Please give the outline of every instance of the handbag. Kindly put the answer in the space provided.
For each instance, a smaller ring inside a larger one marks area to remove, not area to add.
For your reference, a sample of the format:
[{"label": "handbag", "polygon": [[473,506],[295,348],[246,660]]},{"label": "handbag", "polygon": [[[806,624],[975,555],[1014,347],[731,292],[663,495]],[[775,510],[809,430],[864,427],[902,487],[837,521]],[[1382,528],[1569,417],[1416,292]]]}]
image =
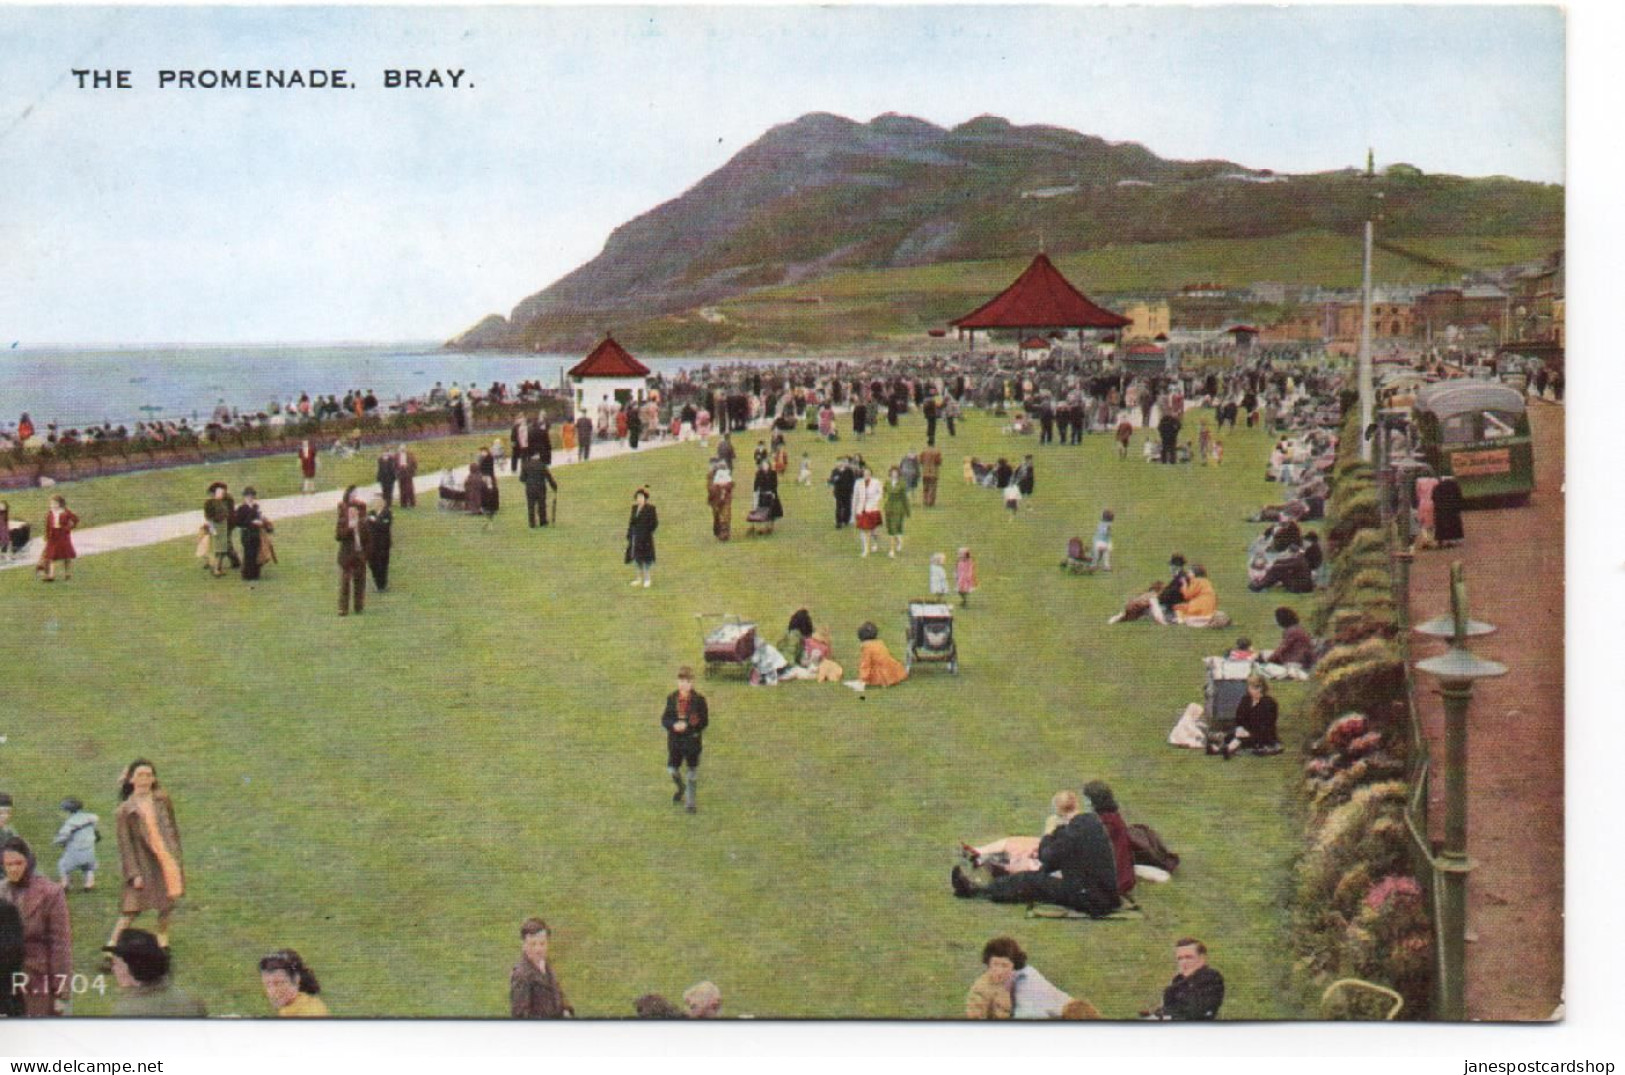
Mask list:
[{"label": "handbag", "polygon": [[210,554],[210,538],[208,526],[200,527],[199,535],[195,550],[195,557],[199,559],[208,559]]},{"label": "handbag", "polygon": [[274,545],[268,533],[262,535],[257,560],[258,566],[264,566],[268,564],[274,564],[278,562],[276,556]]}]

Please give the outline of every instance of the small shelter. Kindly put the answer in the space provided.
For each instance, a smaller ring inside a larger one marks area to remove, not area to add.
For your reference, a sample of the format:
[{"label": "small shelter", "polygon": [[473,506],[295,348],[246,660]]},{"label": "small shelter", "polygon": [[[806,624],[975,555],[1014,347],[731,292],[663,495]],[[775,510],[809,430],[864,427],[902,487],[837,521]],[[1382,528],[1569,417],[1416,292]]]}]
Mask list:
[{"label": "small shelter", "polygon": [[594,412],[604,403],[617,407],[623,404],[642,401],[647,397],[650,369],[634,358],[610,336],[606,336],[586,358],[568,371],[574,405],[577,414]]},{"label": "small shelter", "polygon": [[1236,347],[1241,350],[1250,350],[1258,338],[1260,330],[1257,326],[1243,324],[1232,326],[1224,331],[1232,337]]},{"label": "small shelter", "polygon": [[1067,280],[1044,254],[1040,253],[1023,273],[1004,291],[972,312],[951,322],[963,338],[968,334],[971,348],[977,330],[1014,329],[1024,338],[1027,333],[1074,329],[1120,329],[1131,324],[1132,320],[1097,305]]}]

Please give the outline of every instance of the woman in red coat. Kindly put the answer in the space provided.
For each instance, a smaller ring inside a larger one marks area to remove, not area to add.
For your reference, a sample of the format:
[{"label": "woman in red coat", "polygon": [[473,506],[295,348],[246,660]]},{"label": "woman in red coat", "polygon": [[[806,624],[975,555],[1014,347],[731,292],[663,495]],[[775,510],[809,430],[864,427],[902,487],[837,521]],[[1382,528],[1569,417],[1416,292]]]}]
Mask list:
[{"label": "woman in red coat", "polygon": [[22,979],[7,983],[8,988],[22,991],[26,1016],[43,1017],[64,1015],[72,971],[71,955],[72,949],[69,915],[63,887],[38,874],[32,850],[24,840],[15,836],[0,846],[0,865],[5,873],[0,879],[0,898],[15,906],[21,919],[23,948]]},{"label": "woman in red coat", "polygon": [[62,561],[65,580],[71,579],[71,564],[77,555],[70,534],[78,525],[78,517],[66,509],[64,498],[54,494],[49,500],[50,508],[45,517],[45,544],[39,563],[36,568],[36,575],[43,574],[43,581],[52,583],[55,579],[55,564]]},{"label": "woman in red coat", "polygon": [[1132,845],[1127,826],[1121,815],[1113,793],[1107,784],[1099,780],[1086,783],[1083,792],[1106,831],[1112,846],[1120,896],[1126,897],[1135,886],[1136,880]]}]

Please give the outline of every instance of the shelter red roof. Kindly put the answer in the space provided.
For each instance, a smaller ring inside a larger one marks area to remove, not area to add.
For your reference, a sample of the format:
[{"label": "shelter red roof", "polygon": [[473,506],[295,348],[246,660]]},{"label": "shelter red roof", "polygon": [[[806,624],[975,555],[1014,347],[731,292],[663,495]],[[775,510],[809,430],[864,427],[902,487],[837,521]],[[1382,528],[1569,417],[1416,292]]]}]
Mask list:
[{"label": "shelter red roof", "polygon": [[651,370],[634,358],[611,337],[607,337],[582,361],[568,371],[570,377],[590,377],[623,378],[644,377],[650,375]]},{"label": "shelter red roof", "polygon": [[961,329],[1015,328],[1020,329],[1082,328],[1117,328],[1132,324],[1130,319],[1098,306],[1068,281],[1042,252],[1006,290],[984,305],[951,323]]},{"label": "shelter red roof", "polygon": [[1237,325],[1225,330],[1227,333],[1234,334],[1248,333],[1255,334],[1259,334],[1259,329],[1251,325]]},{"label": "shelter red roof", "polygon": [[1025,340],[1021,345],[1021,349],[1025,350],[1048,349],[1051,347],[1050,341],[1040,336],[1033,336]]},{"label": "shelter red roof", "polygon": [[1151,343],[1137,343],[1127,347],[1127,353],[1139,355],[1160,355],[1164,354],[1164,349]]}]

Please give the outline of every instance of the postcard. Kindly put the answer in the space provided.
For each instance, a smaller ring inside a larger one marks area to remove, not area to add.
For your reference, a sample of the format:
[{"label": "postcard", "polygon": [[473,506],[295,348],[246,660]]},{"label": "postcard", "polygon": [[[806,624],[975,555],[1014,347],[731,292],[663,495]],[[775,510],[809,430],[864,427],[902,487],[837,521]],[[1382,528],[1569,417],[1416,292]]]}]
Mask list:
[{"label": "postcard", "polygon": [[119,1019],[560,1020],[825,1020],[1158,1022],[1548,1022],[1564,1018],[1566,209],[1565,13],[1552,7],[1011,7],[0,7],[0,596],[8,615],[0,773],[7,1014],[75,1024]]}]

